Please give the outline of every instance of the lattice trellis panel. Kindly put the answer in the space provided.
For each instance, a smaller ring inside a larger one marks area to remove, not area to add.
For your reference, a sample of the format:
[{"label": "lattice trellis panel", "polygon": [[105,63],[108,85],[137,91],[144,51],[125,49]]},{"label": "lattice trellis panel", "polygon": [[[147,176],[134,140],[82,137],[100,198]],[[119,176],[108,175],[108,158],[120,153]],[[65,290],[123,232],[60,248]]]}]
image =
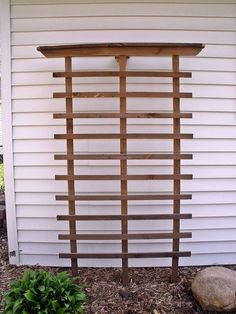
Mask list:
[{"label": "lattice trellis panel", "polygon": [[[55,139],[62,139],[66,141],[66,154],[55,155],[55,160],[65,160],[67,164],[67,174],[54,176],[56,180],[66,180],[68,184],[67,194],[55,196],[57,201],[68,201],[68,215],[58,215],[57,220],[65,220],[69,222],[69,234],[59,234],[59,239],[70,241],[70,252],[59,254],[60,258],[71,258],[72,274],[77,276],[78,268],[78,259],[85,258],[110,258],[117,258],[122,259],[122,281],[124,285],[128,285],[128,259],[133,258],[148,258],[167,257],[172,258],[172,279],[177,280],[179,257],[191,256],[190,251],[180,251],[180,238],[191,238],[191,232],[180,232],[180,219],[191,219],[191,214],[182,214],[180,210],[181,200],[191,199],[191,194],[181,194],[181,180],[193,179],[191,174],[181,174],[181,159],[192,159],[192,154],[181,154],[181,139],[193,139],[192,134],[181,133],[180,127],[182,118],[192,118],[192,113],[181,113],[180,108],[180,98],[192,98],[192,93],[180,92],[180,78],[191,78],[191,72],[181,72],[179,68],[179,57],[197,55],[203,48],[203,44],[167,44],[147,43],[125,44],[93,44],[38,47],[39,51],[49,58],[65,58],[65,71],[53,73],[54,77],[65,78],[65,92],[54,93],[53,98],[64,98],[66,105],[66,113],[54,113],[54,119],[66,119],[66,134],[55,134]],[[72,79],[78,77],[119,77],[119,92],[81,92],[73,91]],[[72,71],[72,57],[113,56],[117,58],[119,65],[119,71]],[[127,92],[127,81],[127,77],[149,77],[172,78],[172,92]],[[127,71],[127,58],[133,56],[169,56],[172,60],[172,69],[168,71]],[[93,97],[111,98],[118,97],[120,101],[120,107],[118,112],[74,112],[73,103],[73,98],[95,98]],[[118,160],[120,165],[120,173],[116,175],[83,175],[75,173],[75,162],[78,160]],[[87,134],[74,132],[74,119],[91,119],[93,118],[119,119],[120,123],[119,133],[91,133]],[[173,119],[173,133],[133,133],[127,132],[127,119]],[[120,181],[120,193],[116,195],[112,194],[84,195],[76,193],[75,186],[75,180],[116,180]],[[127,98],[172,98],[173,112],[128,112],[127,107]],[[173,160],[173,172],[169,174],[128,174],[128,160]],[[92,140],[113,139],[119,141],[120,152],[116,154],[107,153],[83,154],[74,152],[74,142],[81,139]],[[166,139],[174,141],[172,153],[129,153],[127,142],[139,138],[142,142],[146,139]],[[111,201],[109,200],[120,201],[120,214],[98,215],[84,215],[76,214],[76,202],[83,201]],[[171,180],[173,184],[173,193],[137,194],[131,194],[128,190],[128,182],[132,180]],[[173,210],[172,214],[161,213],[149,214],[130,214],[128,209],[130,200],[140,201],[145,200],[172,200]],[[76,221],[121,221],[120,234],[81,234],[76,228]],[[121,240],[121,253],[81,253],[78,249],[77,240]],[[131,233],[127,225],[130,220],[172,220],[173,232]],[[129,240],[137,240],[141,239],[172,239],[172,251],[164,252],[129,252]]]}]

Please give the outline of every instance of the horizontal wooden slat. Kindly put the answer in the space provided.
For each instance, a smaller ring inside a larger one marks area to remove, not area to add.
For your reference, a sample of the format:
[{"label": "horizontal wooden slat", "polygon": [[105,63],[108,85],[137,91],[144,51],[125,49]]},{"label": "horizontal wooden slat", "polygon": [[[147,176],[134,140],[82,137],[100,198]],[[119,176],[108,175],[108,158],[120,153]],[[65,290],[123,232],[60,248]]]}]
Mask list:
[{"label": "horizontal wooden slat", "polygon": [[128,47],[120,49],[115,47],[116,48],[104,49],[91,48],[75,49],[66,49],[63,51],[56,50],[54,51],[48,51],[47,53],[43,52],[44,55],[49,58],[64,57],[78,57],[76,56],[83,57],[87,57],[89,53],[92,56],[118,56],[122,55],[131,56],[157,56],[177,55],[191,56],[196,55],[201,51],[203,47],[202,48],[180,47],[174,48],[170,47],[158,48],[154,48],[150,47],[149,49],[143,48],[132,47],[130,48]]},{"label": "horizontal wooden slat", "polygon": [[190,113],[182,113],[178,114],[168,113],[121,113],[114,112],[108,113],[102,113],[96,112],[98,113],[73,113],[69,114],[63,113],[54,113],[53,116],[54,119],[64,119],[83,118],[87,118],[85,119],[92,118],[96,118],[94,119],[101,118],[125,118],[129,119],[136,118],[192,118],[192,114]]},{"label": "horizontal wooden slat", "polygon": [[131,160],[138,160],[142,159],[147,160],[158,160],[162,159],[164,160],[171,159],[175,160],[180,159],[192,159],[192,154],[79,154],[69,155],[61,154],[58,154],[54,155],[55,160],[120,160],[124,159]]},{"label": "horizontal wooden slat", "polygon": [[189,194],[174,194],[176,195],[168,194],[163,194],[155,195],[150,194],[146,195],[74,195],[76,196],[70,195],[56,195],[56,200],[62,200],[77,201],[81,201],[110,200],[175,200],[186,199],[190,199],[193,197]]},{"label": "horizontal wooden slat", "polygon": [[72,234],[59,234],[58,239],[61,240],[125,240],[146,239],[174,239],[187,238],[191,238],[192,236],[191,232],[185,232],[181,233],[146,233],[124,234]]},{"label": "horizontal wooden slat", "polygon": [[39,51],[47,57],[51,57],[76,56],[118,56],[122,55],[129,56],[149,56],[182,55],[197,55],[205,46],[201,44],[190,44],[152,43],[113,43],[111,44],[88,44],[52,46],[43,46],[37,47],[38,52]]},{"label": "horizontal wooden slat", "polygon": [[158,133],[136,133],[122,134],[116,133],[118,134],[100,133],[93,133],[81,134],[77,134],[73,133],[75,134],[55,134],[54,137],[56,139],[191,139],[193,138],[193,134],[178,134]]},{"label": "horizontal wooden slat", "polygon": [[141,252],[135,253],[136,252],[128,253],[60,253],[59,256],[61,258],[99,258],[103,259],[110,258],[155,258],[179,256],[180,257],[187,257],[191,256],[191,252],[189,251],[174,251],[170,252],[147,252],[139,253]]},{"label": "horizontal wooden slat", "polygon": [[73,175],[55,175],[55,180],[67,180],[71,181],[76,180],[190,180],[192,179],[192,175],[188,174],[177,175],[161,175],[147,174],[145,175]]},{"label": "horizontal wooden slat", "polygon": [[71,221],[75,220],[79,221],[108,220],[160,220],[181,219],[190,219],[192,218],[192,214],[148,214],[146,215],[142,214],[134,215],[131,214],[127,215],[59,215],[57,216],[57,220],[66,220]]},{"label": "horizontal wooden slat", "polygon": [[123,76],[130,77],[178,77],[176,78],[182,77],[189,78],[193,77],[191,72],[166,72],[136,71],[129,71],[125,72],[119,71],[121,72],[115,71],[78,71],[76,72],[55,72],[53,73],[53,77],[101,77],[119,77]]},{"label": "horizontal wooden slat", "polygon": [[60,92],[56,92],[54,93],[53,94],[53,98],[111,98],[118,97],[122,98],[129,97],[135,97],[133,98],[140,97],[145,97],[143,98],[149,97],[153,98],[157,97],[162,98],[190,98],[192,97],[192,93],[183,93],[163,92],[128,92],[124,93],[114,92],[76,92],[70,93]]}]

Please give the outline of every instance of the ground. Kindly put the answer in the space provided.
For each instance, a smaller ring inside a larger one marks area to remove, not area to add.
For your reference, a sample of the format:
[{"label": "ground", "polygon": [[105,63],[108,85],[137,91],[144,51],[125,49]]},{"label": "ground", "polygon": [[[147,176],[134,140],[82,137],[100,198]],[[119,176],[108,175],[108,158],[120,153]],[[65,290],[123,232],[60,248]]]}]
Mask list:
[{"label": "ground", "polygon": [[[79,270],[79,274],[80,280],[85,286],[86,293],[88,297],[87,303],[84,308],[86,314],[176,314],[198,314],[211,313],[203,311],[193,298],[191,292],[191,282],[195,275],[202,268],[198,267],[182,267],[180,271],[179,281],[174,284],[169,281],[171,270],[168,268],[135,268],[129,270],[130,282],[127,291],[123,291],[120,279],[120,269],[116,268],[83,268]],[[26,269],[42,269],[51,271],[55,273],[62,270],[58,268],[34,266],[30,267],[26,266],[22,266],[18,267],[8,264],[6,232],[0,230],[0,304],[2,304],[2,295],[9,287],[9,283],[11,279],[19,278]],[[235,265],[229,268],[236,269]]]}]

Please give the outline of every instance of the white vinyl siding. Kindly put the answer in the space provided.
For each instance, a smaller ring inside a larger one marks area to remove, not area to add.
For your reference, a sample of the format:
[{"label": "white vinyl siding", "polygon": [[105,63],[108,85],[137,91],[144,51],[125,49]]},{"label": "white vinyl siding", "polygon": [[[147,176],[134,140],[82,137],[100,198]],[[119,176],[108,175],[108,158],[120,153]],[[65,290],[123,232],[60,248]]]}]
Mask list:
[{"label": "white vinyl siding", "polygon": [[[181,70],[194,72],[192,79],[182,79],[181,91],[193,92],[193,99],[182,99],[182,111],[193,113],[193,119],[182,119],[182,132],[194,134],[194,140],[182,140],[182,153],[193,153],[193,160],[183,160],[182,173],[193,173],[194,180],[182,182],[182,191],[194,194],[191,201],[182,201],[182,212],[192,212],[194,219],[181,222],[182,230],[193,232],[193,239],[181,239],[181,250],[192,250],[192,258],[181,258],[181,265],[229,264],[235,263],[236,255],[236,98],[236,1],[140,1],[96,1],[12,0],[11,5],[12,53],[12,103],[14,170],[17,222],[20,259],[20,264],[69,265],[69,260],[58,259],[58,253],[69,251],[68,241],[57,241],[58,232],[66,233],[68,226],[67,222],[56,222],[56,214],[66,214],[66,202],[55,201],[55,194],[66,192],[66,182],[54,181],[54,174],[66,174],[65,161],[54,161],[54,153],[65,153],[65,141],[53,140],[54,133],[63,133],[66,125],[60,120],[53,120],[52,113],[65,110],[64,100],[52,98],[52,92],[64,91],[63,79],[52,78],[52,72],[63,70],[64,62],[59,59],[46,59],[35,48],[40,45],[104,42],[199,42],[207,45],[198,56],[182,58],[180,62]],[[169,91],[171,87],[170,80],[165,78],[128,78],[128,91]],[[117,79],[113,78],[74,79],[74,91],[117,91]],[[119,132],[119,121],[114,119],[92,119],[75,122],[75,130],[79,132]],[[82,174],[114,174],[119,172],[118,161],[82,161],[76,163],[76,172]],[[129,173],[171,173],[171,161],[130,161]],[[171,120],[141,120],[129,122],[129,132],[171,132]],[[119,68],[115,58],[82,58],[74,60],[75,69],[112,70]],[[146,58],[136,57],[128,59],[128,70],[136,69],[170,69],[171,58]],[[159,202],[130,202],[129,213],[171,213],[170,202],[163,201]],[[75,108],[83,111],[104,110],[117,110],[119,100],[100,99],[90,100],[75,100]],[[77,191],[85,193],[113,193],[119,190],[119,182],[84,182],[76,182]],[[151,110],[162,110],[171,109],[171,101],[166,99],[129,99],[128,109]],[[117,202],[92,202],[86,201],[77,206],[81,213],[119,213],[119,207]],[[83,141],[75,146],[84,153],[118,151],[118,142],[106,140],[102,146],[100,141]],[[82,232],[119,232],[119,222],[78,222],[78,229]],[[172,187],[171,182],[149,182],[129,182],[129,192],[170,191]],[[154,241],[131,241],[130,250],[137,251],[170,250],[171,246],[168,240]],[[118,242],[84,241],[78,246],[82,252],[99,251],[117,251],[121,248]],[[172,230],[169,221],[147,222],[129,222],[130,231]],[[171,141],[148,140],[141,143],[143,151],[168,152],[172,147]],[[169,265],[170,259],[130,259],[130,265],[142,266]],[[121,261],[83,260],[78,263],[82,266],[119,266]],[[136,139],[129,143],[129,151],[138,153],[140,144]]]},{"label": "white vinyl siding", "polygon": [[[1,49],[1,26],[0,27],[0,154],[2,154],[2,108],[1,93],[1,54],[2,56]],[[0,24],[1,25],[1,23]]]},{"label": "white vinyl siding", "polygon": [[9,257],[10,263],[18,265],[19,263],[19,254],[18,246],[19,248],[17,225],[16,217],[15,194],[13,151],[13,140],[12,133],[13,129],[12,122],[12,100],[11,93],[12,89],[11,82],[11,36],[10,13],[10,4],[8,0],[1,1],[0,19],[1,37],[1,70],[3,74],[1,78],[1,88],[2,110],[2,123],[4,131],[3,134],[3,144],[4,166],[5,197],[6,209],[8,240]]},{"label": "white vinyl siding", "polygon": [[[2,143],[2,108],[1,97],[0,99],[0,154],[3,154]],[[1,85],[1,81],[0,79],[0,83]]]}]

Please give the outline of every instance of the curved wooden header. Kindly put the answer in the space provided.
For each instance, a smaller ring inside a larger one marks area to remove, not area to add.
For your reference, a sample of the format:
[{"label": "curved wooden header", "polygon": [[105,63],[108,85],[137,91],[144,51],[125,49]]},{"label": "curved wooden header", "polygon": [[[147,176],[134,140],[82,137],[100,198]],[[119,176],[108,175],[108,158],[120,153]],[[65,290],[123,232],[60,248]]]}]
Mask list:
[{"label": "curved wooden header", "polygon": [[187,56],[194,56],[201,52],[205,45],[198,43],[133,43],[100,43],[98,44],[83,44],[69,45],[47,46],[43,46],[37,47],[37,50],[41,52],[44,56],[49,58],[62,57],[77,57],[100,56],[118,56],[122,55],[129,56],[168,56],[172,55]]}]

